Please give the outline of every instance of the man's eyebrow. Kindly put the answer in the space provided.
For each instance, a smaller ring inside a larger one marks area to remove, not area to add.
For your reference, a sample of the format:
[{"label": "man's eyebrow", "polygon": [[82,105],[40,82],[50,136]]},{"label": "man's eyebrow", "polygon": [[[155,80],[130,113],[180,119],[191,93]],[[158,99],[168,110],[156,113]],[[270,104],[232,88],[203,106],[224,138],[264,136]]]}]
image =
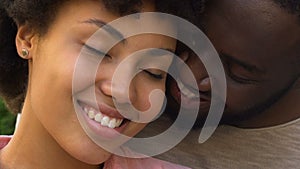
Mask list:
[{"label": "man's eyebrow", "polygon": [[265,70],[259,68],[255,65],[247,63],[244,61],[242,61],[234,57],[227,54],[221,53],[220,55],[224,57],[232,62],[233,62],[238,65],[239,65],[245,69],[250,72],[257,73],[265,73]]},{"label": "man's eyebrow", "polygon": [[126,40],[122,34],[123,33],[121,33],[117,30],[103,21],[95,18],[91,18],[91,19],[86,20],[81,23],[83,23],[92,24],[98,26],[96,27],[102,28],[117,39],[117,40],[121,40],[122,43],[126,42]]}]

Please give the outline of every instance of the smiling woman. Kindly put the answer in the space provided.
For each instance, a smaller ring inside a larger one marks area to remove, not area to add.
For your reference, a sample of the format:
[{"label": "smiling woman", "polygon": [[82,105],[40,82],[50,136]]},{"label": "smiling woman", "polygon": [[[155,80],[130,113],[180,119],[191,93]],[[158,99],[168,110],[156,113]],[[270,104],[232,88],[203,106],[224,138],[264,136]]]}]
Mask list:
[{"label": "smiling woman", "polygon": [[[116,28],[111,27],[107,30],[104,25],[117,19],[126,14],[138,12],[152,12],[156,10],[154,2],[149,0],[107,1],[82,0],[60,1],[2,1],[1,7],[5,7],[10,17],[5,15],[5,11],[1,9],[1,28],[9,33],[0,35],[16,37],[15,44],[13,38],[8,40],[10,46],[1,46],[1,57],[5,62],[0,65],[1,69],[6,70],[1,79],[1,95],[15,112],[22,112],[20,123],[12,139],[0,152],[0,169],[17,168],[62,168],[66,169],[109,168],[139,168],[146,166],[150,168],[181,168],[181,167],[165,162],[149,158],[138,160],[112,155],[112,153],[98,145],[91,139],[82,127],[76,113],[84,117],[81,122],[95,135],[100,136],[106,141],[115,142],[119,133],[131,137],[143,129],[146,123],[137,122],[123,116],[123,109],[117,109],[115,103],[122,105],[132,105],[140,111],[146,111],[151,107],[149,96],[153,90],[165,91],[166,73],[162,70],[144,67],[138,64],[150,55],[144,55],[137,59],[128,59],[131,53],[150,48],[156,48],[171,51],[175,51],[176,41],[168,36],[148,34],[142,34],[127,38],[113,46],[107,53],[102,51],[108,39],[112,39],[121,35]],[[127,97],[123,82],[114,84],[112,79],[117,67],[126,58],[126,71],[122,77],[126,77],[137,67],[139,71],[131,80]],[[85,80],[89,75],[91,67],[86,67],[97,58],[102,59],[93,81]],[[80,62],[81,80],[78,86],[73,86],[73,73],[77,69],[78,57],[82,55],[84,50],[83,60]],[[106,38],[97,39],[96,43],[89,43],[90,38],[100,27],[104,27]],[[165,68],[169,67],[172,61],[169,57],[157,56],[162,61],[153,63],[152,67],[162,63]],[[172,31],[172,25],[167,22],[160,22],[165,24],[161,25],[161,29]],[[162,101],[152,114],[157,114],[162,106]],[[96,95],[94,103],[89,95],[91,91]],[[154,18],[152,21],[156,24],[162,18]],[[116,149],[124,142],[114,145]],[[25,97],[23,107],[20,102]],[[128,21],[133,21],[140,18],[132,18]],[[15,64],[20,69],[14,69]],[[111,91],[116,91],[115,96]]]}]

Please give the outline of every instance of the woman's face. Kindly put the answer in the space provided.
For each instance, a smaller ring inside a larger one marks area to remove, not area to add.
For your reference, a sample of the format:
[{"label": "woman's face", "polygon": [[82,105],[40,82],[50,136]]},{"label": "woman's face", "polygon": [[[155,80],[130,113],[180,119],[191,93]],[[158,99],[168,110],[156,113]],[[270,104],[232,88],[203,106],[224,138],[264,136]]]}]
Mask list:
[{"label": "woman's face", "polygon": [[[96,32],[99,28],[99,21],[107,23],[120,17],[108,11],[102,4],[97,1],[72,1],[64,5],[59,11],[56,18],[49,28],[48,32],[44,35],[32,46],[33,50],[31,51],[32,59],[30,63],[30,78],[27,99],[30,100],[32,111],[43,126],[46,132],[67,152],[72,156],[77,159],[90,164],[98,164],[108,159],[110,153],[95,144],[87,135],[82,128],[77,118],[74,105],[82,109],[79,112],[84,113],[86,125],[95,133],[113,140],[115,137],[114,133],[118,131],[123,134],[129,136],[133,136],[143,128],[146,124],[126,120],[115,107],[114,101],[123,104],[129,104],[130,101],[135,108],[141,111],[144,111],[150,108],[149,96],[151,91],[155,89],[165,90],[165,83],[166,73],[157,69],[150,69],[144,70],[139,73],[132,79],[129,89],[129,101],[124,95],[126,89],[124,85],[120,84],[112,85],[112,78],[117,66],[132,53],[147,48],[157,48],[170,50],[174,50],[176,41],[165,36],[149,34],[139,35],[126,39],[125,42],[121,42],[114,46],[103,59],[100,65],[94,82],[81,81],[80,89],[72,89],[72,83],[73,75],[77,59],[83,47],[96,58],[99,53],[97,46],[88,46],[85,44],[92,34]],[[94,93],[97,99],[97,105],[92,104],[89,98],[84,97],[89,94],[91,89],[95,89]],[[138,66],[139,61],[133,59],[128,61],[128,70]],[[154,10],[153,4],[144,3],[141,12]],[[159,56],[167,68],[172,61],[171,57]],[[162,25],[162,29],[167,29],[171,31],[171,25]],[[77,99],[73,105],[73,96],[77,94],[79,95]],[[116,91],[117,97],[112,96],[112,90]],[[99,44],[102,44],[101,39],[99,39]],[[129,72],[124,72],[125,77]]]}]

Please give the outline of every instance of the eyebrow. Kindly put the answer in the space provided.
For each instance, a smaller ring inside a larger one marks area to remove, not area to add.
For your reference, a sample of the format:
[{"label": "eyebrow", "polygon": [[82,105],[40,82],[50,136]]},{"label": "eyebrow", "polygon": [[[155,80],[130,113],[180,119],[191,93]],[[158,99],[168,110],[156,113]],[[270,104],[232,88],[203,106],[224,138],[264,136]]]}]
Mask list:
[{"label": "eyebrow", "polygon": [[220,55],[224,57],[232,62],[233,62],[238,65],[239,65],[248,71],[254,73],[265,73],[265,70],[259,68],[255,65],[247,63],[244,61],[242,61],[234,57],[227,54],[221,53]]},{"label": "eyebrow", "polygon": [[[174,53],[175,51],[169,48],[159,48],[155,49],[152,49],[147,52],[149,55],[158,57],[161,56],[167,55],[170,54],[174,55]],[[159,49],[161,50],[156,50]]]},{"label": "eyebrow", "polygon": [[86,20],[81,23],[84,23],[91,24],[95,25],[100,28],[102,28],[118,40],[121,40],[122,43],[125,43],[126,41],[126,40],[123,35],[122,33],[121,33],[117,30],[103,21],[95,18],[91,18],[91,19]]},{"label": "eyebrow", "polygon": [[[102,28],[119,40],[121,40],[122,43],[126,43],[127,42],[123,35],[117,30],[111,26],[109,25],[105,22],[99,19],[93,18],[86,20],[81,23],[86,23],[95,25],[100,28]],[[158,48],[160,49],[168,51],[172,53],[176,53],[175,52],[173,49],[167,48]]]}]

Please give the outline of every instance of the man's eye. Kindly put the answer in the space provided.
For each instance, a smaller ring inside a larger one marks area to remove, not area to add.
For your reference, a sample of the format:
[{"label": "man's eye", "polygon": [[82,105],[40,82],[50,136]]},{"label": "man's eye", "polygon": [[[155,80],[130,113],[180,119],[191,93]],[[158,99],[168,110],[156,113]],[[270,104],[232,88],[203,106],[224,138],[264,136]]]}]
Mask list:
[{"label": "man's eye", "polygon": [[160,80],[164,78],[163,74],[157,74],[152,72],[148,70],[143,70],[143,71],[152,77],[156,79],[159,79]]},{"label": "man's eye", "polygon": [[229,59],[221,55],[220,56],[222,57],[220,57],[224,67],[225,71],[229,78],[238,83],[245,84],[255,84],[258,82],[255,78],[252,73],[245,69],[244,67],[233,62]]},{"label": "man's eye", "polygon": [[94,53],[99,56],[103,56],[111,58],[111,56],[106,53],[105,53],[90,46],[86,44],[84,44],[84,48],[85,47],[90,51]]},{"label": "man's eye", "polygon": [[239,83],[246,84],[254,84],[258,81],[255,80],[251,80],[253,79],[246,78],[236,75],[230,70],[229,69],[228,73],[227,73],[230,78]]}]

